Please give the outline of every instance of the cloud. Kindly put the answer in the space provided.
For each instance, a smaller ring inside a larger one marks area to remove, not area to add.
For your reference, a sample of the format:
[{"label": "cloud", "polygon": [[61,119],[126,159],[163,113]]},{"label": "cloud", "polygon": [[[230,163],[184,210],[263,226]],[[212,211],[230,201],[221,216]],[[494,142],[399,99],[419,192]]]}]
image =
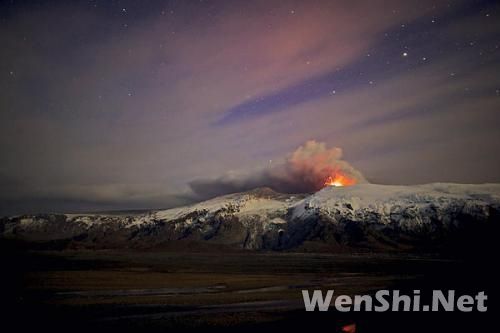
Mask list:
[{"label": "cloud", "polygon": [[163,184],[69,184],[64,185],[52,184],[38,185],[34,184],[30,185],[22,181],[13,179],[5,179],[0,171],[0,187],[4,191],[0,193],[0,216],[18,214],[30,214],[52,212],[59,213],[122,210],[165,209],[192,203],[196,200],[191,193],[186,191],[169,192],[167,187]]},{"label": "cloud", "polygon": [[[369,1],[365,2],[284,0],[279,3],[264,1],[173,2],[141,5],[128,1],[126,14],[121,2],[98,7],[54,2],[34,5],[30,2],[8,2],[1,11],[0,39],[5,42],[0,51],[0,156],[0,211],[71,211],[85,200],[87,209],[134,207],[164,207],[182,204],[177,193],[205,197],[267,185],[281,190],[300,192],[314,188],[326,171],[316,171],[317,166],[295,158],[295,165],[285,155],[311,137],[343,148],[368,179],[383,183],[419,183],[435,181],[491,182],[500,180],[498,145],[500,139],[498,82],[497,24],[493,14],[499,5],[440,1]],[[474,36],[473,46],[463,33],[464,29]],[[460,159],[462,151],[473,154],[473,158]],[[226,170],[251,170],[246,172],[232,172],[219,176]],[[68,199],[76,203],[68,207]]]},{"label": "cloud", "polygon": [[274,164],[270,161],[269,166],[248,172],[229,172],[222,176],[214,179],[206,179],[196,180],[190,183],[191,189],[199,199],[203,199],[224,194],[244,191],[263,186],[269,187],[279,192],[292,193],[314,192],[322,188],[330,175],[341,174],[351,179],[357,183],[367,182],[363,175],[346,161],[342,159],[342,149],[337,147],[327,148],[326,143],[310,140],[288,155],[284,160]]}]

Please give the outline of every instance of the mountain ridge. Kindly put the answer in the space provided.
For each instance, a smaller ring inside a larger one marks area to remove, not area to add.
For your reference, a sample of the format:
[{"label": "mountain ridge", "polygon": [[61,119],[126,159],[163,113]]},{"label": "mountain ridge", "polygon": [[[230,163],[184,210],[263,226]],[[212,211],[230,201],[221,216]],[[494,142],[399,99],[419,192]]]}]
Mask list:
[{"label": "mountain ridge", "polygon": [[61,243],[62,248],[154,248],[183,242],[202,243],[226,246],[232,248],[256,250],[321,250],[333,252],[344,251],[408,251],[439,248],[450,242],[456,242],[467,234],[481,233],[496,227],[500,214],[500,184],[466,184],[435,183],[414,186],[362,184],[346,187],[327,187],[313,194],[284,194],[276,192],[269,188],[260,188],[245,192],[225,195],[192,205],[131,215],[109,214],[52,214],[22,215],[0,219],[0,238],[13,239],[37,243]]}]

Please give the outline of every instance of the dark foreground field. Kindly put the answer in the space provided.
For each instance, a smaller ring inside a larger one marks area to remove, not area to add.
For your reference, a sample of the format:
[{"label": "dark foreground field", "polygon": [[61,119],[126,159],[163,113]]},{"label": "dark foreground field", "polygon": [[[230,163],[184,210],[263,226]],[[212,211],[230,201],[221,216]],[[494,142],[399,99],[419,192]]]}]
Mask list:
[{"label": "dark foreground field", "polygon": [[[227,251],[131,251],[29,251],[18,244],[3,244],[3,300],[8,306],[3,317],[20,329],[46,329],[69,332],[82,331],[169,331],[173,332],[199,330],[223,332],[294,330],[326,330],[339,333],[343,325],[356,323],[357,332],[476,332],[491,331],[496,308],[492,287],[498,275],[495,271],[496,262],[477,258],[446,258],[431,256],[365,254],[361,255],[343,254],[266,253]],[[474,293],[485,291],[490,298],[487,302],[489,309],[487,313],[445,313],[400,312],[372,313],[305,312],[300,291],[301,289],[335,289],[335,295],[369,293],[381,289],[422,290],[423,294],[432,289],[457,289],[459,293]]]}]

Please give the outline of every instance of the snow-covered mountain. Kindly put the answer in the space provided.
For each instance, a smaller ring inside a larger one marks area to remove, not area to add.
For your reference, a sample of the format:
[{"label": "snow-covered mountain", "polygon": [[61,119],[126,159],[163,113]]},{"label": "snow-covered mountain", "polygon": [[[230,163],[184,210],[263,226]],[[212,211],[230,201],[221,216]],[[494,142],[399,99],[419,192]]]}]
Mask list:
[{"label": "snow-covered mountain", "polygon": [[450,243],[456,245],[466,237],[481,237],[481,233],[487,233],[496,228],[500,219],[500,184],[465,185],[436,183],[416,186],[395,186],[364,184],[346,187],[327,187],[311,195],[300,194],[296,195],[280,194],[266,188],[224,196],[189,206],[134,215],[120,214],[55,214],[29,215],[3,218],[0,222],[0,234],[2,238],[18,239],[45,244],[57,244],[64,247],[80,247],[99,248],[128,247],[149,248],[186,243],[192,244],[204,243],[251,249],[282,250],[286,249],[339,251],[350,250],[405,250],[438,248]]}]

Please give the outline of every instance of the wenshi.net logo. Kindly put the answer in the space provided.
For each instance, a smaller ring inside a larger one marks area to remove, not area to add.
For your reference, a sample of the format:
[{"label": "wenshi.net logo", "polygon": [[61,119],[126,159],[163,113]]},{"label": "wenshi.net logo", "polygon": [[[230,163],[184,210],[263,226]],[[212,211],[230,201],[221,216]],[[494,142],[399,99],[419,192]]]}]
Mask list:
[{"label": "wenshi.net logo", "polygon": [[339,295],[334,297],[334,290],[329,290],[325,293],[321,290],[314,290],[311,295],[308,290],[302,290],[305,309],[307,311],[327,311],[332,308],[340,312],[361,311],[372,311],[376,312],[397,311],[412,311],[416,312],[421,311],[425,312],[432,311],[453,311],[470,312],[474,311],[483,312],[487,312],[487,307],[486,302],[488,298],[483,291],[479,292],[474,295],[457,295],[455,290],[433,290],[430,304],[424,304],[421,300],[421,294],[420,290],[414,290],[412,295],[401,294],[399,290],[379,290],[373,295]]}]

